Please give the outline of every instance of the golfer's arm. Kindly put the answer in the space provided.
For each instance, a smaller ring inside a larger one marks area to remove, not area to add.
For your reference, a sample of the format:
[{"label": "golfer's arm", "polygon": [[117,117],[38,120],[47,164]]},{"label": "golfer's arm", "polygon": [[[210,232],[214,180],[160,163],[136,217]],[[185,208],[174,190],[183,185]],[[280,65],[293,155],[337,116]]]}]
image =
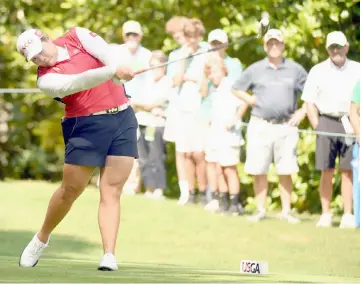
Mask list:
[{"label": "golfer's arm", "polygon": [[208,89],[209,91],[208,84],[208,78],[205,76],[203,76],[200,86],[200,94],[202,98],[204,98],[208,96]]},{"label": "golfer's arm", "polygon": [[76,27],[75,31],[76,31],[77,36],[83,47],[89,54],[101,61],[104,65],[109,66],[115,66],[120,63],[120,59],[118,54],[113,53],[109,45],[103,38],[91,31],[87,29],[79,27]]},{"label": "golfer's arm", "polygon": [[98,85],[108,80],[114,76],[116,69],[109,66],[89,70],[79,74],[69,75],[52,73],[44,75],[39,78],[37,83],[39,88],[45,93],[49,95],[54,98],[58,97],[61,98],[78,92],[84,90],[89,89]]},{"label": "golfer's arm", "polygon": [[243,101],[250,106],[254,106],[256,102],[255,98],[254,96],[250,96],[247,92],[241,90],[237,90],[233,88],[232,89],[232,93],[238,98]]},{"label": "golfer's arm", "polygon": [[314,129],[318,126],[319,120],[319,113],[318,109],[314,103],[310,102],[306,102],[306,106],[307,114],[309,120],[311,124]]},{"label": "golfer's arm", "polygon": [[177,87],[182,85],[185,72],[185,60],[182,60],[180,64],[180,66],[179,71],[175,77],[174,76],[173,83],[174,87]]},{"label": "golfer's arm", "polygon": [[236,115],[236,119],[239,120],[241,120],[246,112],[249,106],[248,104],[244,103],[242,103],[237,109]]},{"label": "golfer's arm", "polygon": [[350,121],[356,136],[357,136],[358,140],[360,140],[360,104],[354,103],[352,101],[350,109]]}]

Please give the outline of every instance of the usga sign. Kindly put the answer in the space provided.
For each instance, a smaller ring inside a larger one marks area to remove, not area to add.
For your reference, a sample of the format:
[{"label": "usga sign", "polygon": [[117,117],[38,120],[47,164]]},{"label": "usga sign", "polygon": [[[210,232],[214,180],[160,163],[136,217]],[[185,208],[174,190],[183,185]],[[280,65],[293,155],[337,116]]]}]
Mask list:
[{"label": "usga sign", "polygon": [[241,260],[240,265],[240,272],[244,274],[263,275],[267,275],[268,273],[268,263],[266,262],[262,262],[251,260]]}]

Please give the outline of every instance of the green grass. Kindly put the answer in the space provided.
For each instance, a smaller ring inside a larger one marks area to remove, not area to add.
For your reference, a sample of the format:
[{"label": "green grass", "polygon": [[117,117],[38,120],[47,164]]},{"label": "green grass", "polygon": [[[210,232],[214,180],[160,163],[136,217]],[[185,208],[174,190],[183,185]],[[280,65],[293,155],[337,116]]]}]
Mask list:
[{"label": "green grass", "polygon": [[[298,225],[292,225],[273,219],[255,224],[247,222],[245,217],[229,217],[210,214],[197,206],[178,207],[174,200],[161,202],[152,201],[140,196],[125,196],[122,200],[122,212],[121,225],[118,240],[117,257],[120,268],[118,272],[98,272],[96,268],[102,252],[97,222],[97,207],[99,195],[96,188],[89,187],[75,204],[71,212],[52,235],[50,245],[34,269],[18,268],[18,257],[24,247],[41,225],[48,200],[57,185],[43,182],[16,181],[0,183],[0,282],[160,282],[166,283],[177,282],[228,282],[247,283],[258,282],[311,283],[360,282],[359,230],[342,230],[337,228],[315,229],[316,216],[301,216],[303,222]],[[239,275],[239,262],[243,259],[262,260],[268,262],[270,275],[262,277]]]}]

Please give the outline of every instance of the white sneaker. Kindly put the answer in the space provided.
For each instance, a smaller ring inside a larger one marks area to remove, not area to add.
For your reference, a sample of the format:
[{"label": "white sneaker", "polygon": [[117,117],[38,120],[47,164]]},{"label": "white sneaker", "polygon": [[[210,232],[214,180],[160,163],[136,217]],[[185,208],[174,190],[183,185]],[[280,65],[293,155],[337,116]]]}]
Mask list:
[{"label": "white sneaker", "polygon": [[319,221],[317,222],[316,227],[331,227],[332,223],[332,214],[330,213],[323,213],[320,217]]},{"label": "white sneaker", "polygon": [[214,212],[219,210],[219,201],[216,199],[211,200],[208,204],[205,205],[204,209],[208,211]]},{"label": "white sneaker", "polygon": [[100,262],[98,269],[98,270],[103,271],[114,271],[118,270],[118,268],[114,254],[110,253],[105,253],[103,257]]},{"label": "white sneaker", "polygon": [[27,268],[36,266],[41,255],[43,251],[47,246],[48,248],[49,239],[46,244],[42,243],[37,237],[37,233],[35,235],[30,242],[25,248],[22,253],[20,257],[19,266],[21,267],[25,267]]},{"label": "white sneaker", "polygon": [[152,195],[152,198],[155,200],[164,200],[165,198],[165,196],[163,194],[163,190],[161,189],[155,189]]},{"label": "white sneaker", "polygon": [[354,228],[356,227],[355,222],[355,218],[353,214],[344,214],[342,217],[341,222],[339,227],[342,228]]},{"label": "white sneaker", "polygon": [[189,195],[189,191],[185,192],[186,191],[182,192],[181,191],[181,195],[177,203],[178,205],[182,206],[186,204],[188,202],[190,194]]},{"label": "white sneaker", "polygon": [[247,218],[248,221],[253,222],[258,222],[266,218],[266,212],[265,210],[261,210],[256,213],[256,214],[251,216]]},{"label": "white sneaker", "polygon": [[284,220],[291,224],[296,224],[300,223],[300,219],[297,218],[293,216],[289,213],[282,213],[277,217],[281,220]]}]

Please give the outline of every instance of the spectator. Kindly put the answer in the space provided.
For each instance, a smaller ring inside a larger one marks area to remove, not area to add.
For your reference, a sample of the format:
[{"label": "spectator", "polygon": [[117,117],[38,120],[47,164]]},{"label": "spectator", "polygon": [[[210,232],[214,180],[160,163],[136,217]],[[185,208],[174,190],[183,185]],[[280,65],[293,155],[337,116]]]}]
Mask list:
[{"label": "spectator", "polygon": [[240,190],[240,183],[236,166],[240,161],[240,147],[243,141],[242,137],[237,125],[248,106],[243,101],[236,98],[231,92],[233,81],[230,77],[227,77],[227,69],[223,57],[216,55],[214,59],[207,62],[205,69],[205,73],[216,89],[212,96],[212,111],[211,122],[206,150],[206,159],[210,173],[209,179],[213,180],[211,181],[212,189],[219,189],[219,202],[216,190],[212,191],[212,199],[204,209],[215,211],[220,207],[221,213],[235,215],[240,215],[241,209],[239,196]]},{"label": "spectator", "polygon": [[[172,84],[171,80],[165,76],[165,67],[152,70],[152,77],[144,87],[148,92],[142,92],[143,97],[138,97],[133,100],[133,105],[136,111],[136,115],[139,126],[140,136],[138,141],[139,161],[143,183],[146,189],[146,196],[156,199],[164,199],[163,191],[166,187],[165,151],[165,147],[163,137],[165,119],[164,114],[165,107]],[[167,62],[167,58],[163,52],[158,50],[153,52],[150,63],[150,67],[154,67]]]},{"label": "spectator", "polygon": [[[166,141],[171,142],[175,142],[176,136],[178,116],[179,116],[178,100],[180,87],[173,84],[173,87],[169,95],[169,102],[168,107],[166,111],[166,119],[163,139]],[[173,61],[181,58],[183,49],[186,48],[186,43],[184,33],[184,26],[188,19],[185,17],[175,16],[168,21],[166,25],[166,32],[172,36],[175,42],[181,45],[176,49],[171,52],[169,56],[169,61]],[[184,163],[182,159],[183,158],[182,153],[176,151],[175,155],[177,172],[178,178],[178,182],[181,192],[187,192],[188,188],[187,175]],[[177,63],[169,64],[166,70],[166,74],[173,82],[177,74],[177,70],[181,67],[178,62]]]},{"label": "spectator", "polygon": [[[202,99],[200,109],[200,119],[203,123],[203,125],[209,125],[210,118],[212,109],[212,94],[215,92],[216,88],[211,80],[210,81],[205,75],[201,84],[201,91]],[[239,77],[242,71],[242,67],[240,62],[238,59],[229,57],[226,53],[226,48],[222,48],[217,51],[210,54],[209,59],[218,57],[213,55],[219,55],[223,60],[227,70],[227,77],[232,81]],[[216,168],[215,163],[207,163],[207,167],[208,189],[211,195],[209,199],[210,203],[207,207],[211,210],[217,210],[218,206],[217,193],[217,179]],[[228,42],[228,36],[223,30],[219,29],[215,29],[209,33],[208,38],[208,42],[212,48],[216,47],[220,45]]]},{"label": "spectator", "polygon": [[[340,133],[346,133],[341,120],[346,119],[349,111],[352,91],[359,77],[360,64],[354,61],[347,59],[347,54],[349,49],[349,45],[344,34],[338,30],[327,35],[326,46],[329,55],[328,59],[314,66],[311,70],[306,83],[302,98],[307,103],[307,111],[308,117],[313,128],[322,131]],[[352,146],[344,138],[327,136],[322,135],[317,137],[316,151],[316,168],[321,171],[320,193],[322,208],[322,214],[317,224],[317,227],[329,227],[332,223],[332,215],[330,211],[330,204],[332,196],[332,180],[334,173],[336,157],[340,157],[339,170],[340,168],[342,181],[341,192],[343,197],[344,211],[340,226],[341,228],[354,227],[354,217],[352,214],[352,173],[351,169],[352,151]]]},{"label": "spectator", "polygon": [[[133,21],[128,21],[123,24],[122,31],[123,38],[124,44],[113,44],[112,46],[113,52],[117,53],[122,55],[120,61],[121,64],[127,64],[132,67],[133,71],[137,71],[141,69],[148,68],[149,66],[150,59],[152,55],[151,51],[141,45],[141,42],[143,34],[142,29],[140,23]],[[137,75],[133,80],[132,80],[124,84],[129,97],[136,96],[140,91],[142,85],[143,87],[145,80],[146,82],[147,73]]]},{"label": "spectator", "polygon": [[[227,75],[231,80],[235,80],[239,77],[242,70],[242,66],[239,60],[235,58],[230,57],[226,52],[227,48],[223,48],[216,51],[224,60],[227,71]],[[220,45],[228,43],[228,37],[226,33],[222,30],[220,29],[214,29],[216,30],[211,31],[208,36],[208,42],[212,48],[214,48],[220,46]]]},{"label": "spectator", "polygon": [[[144,68],[148,68],[149,66],[150,59],[152,55],[151,51],[143,47],[141,44],[143,33],[140,23],[135,21],[126,21],[122,27],[122,32],[124,44],[111,44],[112,52],[120,56],[119,63],[122,64],[126,64],[131,67],[133,71],[136,71]],[[147,77],[149,73],[144,73],[134,77],[134,79],[124,84],[125,89],[128,97],[133,97],[130,101],[132,104],[132,99],[137,99],[136,96],[143,96],[142,92],[144,89],[142,88],[146,83],[148,79]],[[139,166],[139,161],[135,160],[131,174],[124,187],[124,193],[129,194],[135,194],[136,192],[140,192],[141,182],[141,178]]]},{"label": "spectator", "polygon": [[[206,190],[207,184],[205,155],[203,149],[204,136],[199,132],[198,121],[198,116],[201,99],[199,91],[203,74],[204,56],[197,56],[195,57],[181,61],[176,75],[173,80],[175,86],[180,88],[178,101],[179,113],[176,140],[176,151],[179,152],[179,162],[186,171],[185,176],[186,180],[179,180],[181,193],[178,205],[183,205],[188,202],[192,203],[196,203],[195,186],[195,173],[196,173],[200,195],[200,203],[206,204]],[[186,22],[184,28],[184,33],[186,41],[186,45],[182,50],[180,57],[186,57],[205,49],[201,47],[200,42],[205,32],[202,22],[198,19],[191,19]]]},{"label": "spectator", "polygon": [[[253,64],[245,70],[233,86],[234,94],[252,106],[251,117],[247,131],[247,155],[245,167],[245,172],[254,176],[254,188],[258,204],[258,212],[249,218],[250,221],[259,221],[265,218],[266,214],[265,206],[268,186],[267,177],[269,167],[273,159],[279,178],[279,185],[281,194],[282,212],[279,217],[291,223],[298,223],[299,220],[290,214],[291,204],[292,181],[291,174],[298,172],[298,167],[296,149],[298,138],[297,126],[304,118],[306,114],[305,108],[297,109],[297,96],[303,89],[307,74],[303,67],[298,64],[283,57],[285,45],[282,33],[276,29],[269,29],[264,38],[264,49],[267,54],[266,58]],[[248,89],[254,93],[253,97],[247,94]]]},{"label": "spectator", "polygon": [[[184,25],[188,19],[189,18],[187,18],[183,16],[173,16],[166,24],[166,34],[171,35],[175,42],[181,47],[185,44],[185,39],[183,30],[184,26]],[[178,50],[179,48],[175,49]],[[170,66],[167,69],[168,72],[168,69]],[[173,53],[174,55],[174,50]]]},{"label": "spectator", "polygon": [[355,227],[360,227],[360,176],[359,171],[360,167],[359,162],[360,138],[360,79],[353,90],[353,95],[351,100],[350,115],[350,120],[353,130],[357,137],[357,143],[355,143],[353,151],[353,199],[355,222]]}]

